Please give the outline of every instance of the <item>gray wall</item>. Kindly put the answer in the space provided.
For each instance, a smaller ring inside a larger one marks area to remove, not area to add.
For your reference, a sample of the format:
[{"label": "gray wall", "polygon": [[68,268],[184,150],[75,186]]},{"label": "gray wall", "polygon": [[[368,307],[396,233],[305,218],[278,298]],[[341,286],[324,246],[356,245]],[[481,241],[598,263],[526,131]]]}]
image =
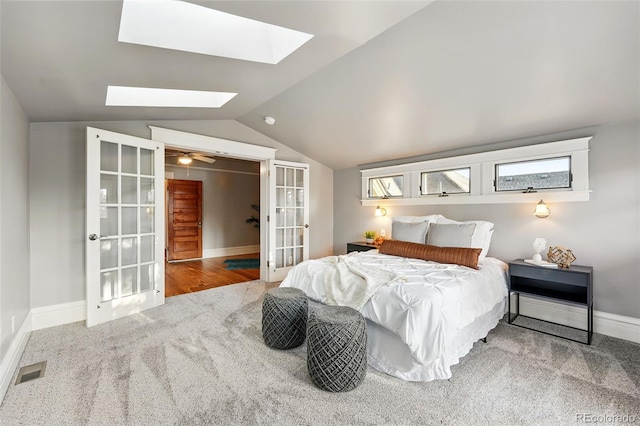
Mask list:
[{"label": "gray wall", "polygon": [[[249,217],[254,216],[259,217],[259,213],[251,208],[252,204],[260,204],[260,186],[259,165],[256,161],[256,172],[252,174],[196,169],[190,168],[188,176],[186,167],[165,167],[166,171],[173,172],[175,179],[202,181],[202,230],[203,252],[207,250],[260,244],[260,237],[259,230],[246,222]],[[235,167],[231,162],[224,166],[224,159],[220,159],[213,164],[222,169],[231,170]]]},{"label": "gray wall", "polygon": [[85,300],[84,258],[85,230],[85,127],[90,126],[140,137],[149,138],[150,132],[146,125],[154,125],[167,128],[277,148],[276,159],[310,163],[310,256],[315,257],[331,254],[333,245],[331,212],[333,208],[333,174],[332,170],[237,122],[223,121],[87,122],[32,123],[30,140],[31,260],[31,308]]},{"label": "gray wall", "polygon": [[15,316],[15,331],[17,332],[24,322],[30,309],[29,262],[29,199],[28,195],[29,175],[28,144],[29,130],[27,118],[2,77],[0,89],[1,98],[0,113],[0,280],[0,364],[4,359],[15,336],[11,331],[11,318]]},{"label": "gray wall", "polygon": [[[361,192],[360,167],[334,171],[334,253],[345,253],[347,241],[361,240],[363,230],[385,228],[389,236],[392,216],[407,215],[422,215],[439,213],[456,220],[486,220],[496,223],[489,255],[507,261],[516,258],[530,258],[532,254],[532,242],[535,237],[545,237],[549,245],[570,247],[577,258],[576,264],[594,266],[594,304],[596,310],[640,319],[640,122],[598,127],[536,138],[501,143],[482,147],[486,150],[541,143],[593,134],[589,159],[591,198],[589,202],[564,203],[550,204],[551,216],[541,220],[532,215],[535,205],[526,204],[460,205],[434,206],[390,206],[386,217],[374,217],[374,207],[364,207],[360,205]],[[418,157],[412,160],[423,160],[444,155]],[[450,152],[446,155],[460,155],[471,151]]]}]

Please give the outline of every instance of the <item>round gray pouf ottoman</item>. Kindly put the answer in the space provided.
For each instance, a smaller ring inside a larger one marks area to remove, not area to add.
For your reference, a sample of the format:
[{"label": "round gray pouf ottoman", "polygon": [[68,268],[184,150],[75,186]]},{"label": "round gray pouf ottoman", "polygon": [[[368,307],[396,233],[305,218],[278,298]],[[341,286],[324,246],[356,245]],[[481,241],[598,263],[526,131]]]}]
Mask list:
[{"label": "round gray pouf ottoman", "polygon": [[305,341],[308,311],[308,302],[306,294],[300,289],[283,287],[268,290],[265,294],[262,307],[262,332],[265,343],[270,347],[277,349],[289,349],[299,346]]},{"label": "round gray pouf ottoman", "polygon": [[352,308],[340,306],[326,306],[312,312],[308,320],[307,365],[310,376],[314,384],[322,389],[333,392],[340,392],[352,390],[361,384],[365,377],[367,366],[367,358],[366,347],[367,343],[366,324],[362,315]]}]

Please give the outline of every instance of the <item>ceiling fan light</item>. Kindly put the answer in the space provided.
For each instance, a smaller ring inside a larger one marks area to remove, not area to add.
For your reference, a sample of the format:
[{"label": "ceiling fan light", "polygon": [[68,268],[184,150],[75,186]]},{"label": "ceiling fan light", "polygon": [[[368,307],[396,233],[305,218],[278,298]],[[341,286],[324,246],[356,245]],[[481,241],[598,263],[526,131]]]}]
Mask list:
[{"label": "ceiling fan light", "polygon": [[188,165],[192,163],[192,158],[187,156],[180,156],[178,159],[178,163],[185,165]]}]

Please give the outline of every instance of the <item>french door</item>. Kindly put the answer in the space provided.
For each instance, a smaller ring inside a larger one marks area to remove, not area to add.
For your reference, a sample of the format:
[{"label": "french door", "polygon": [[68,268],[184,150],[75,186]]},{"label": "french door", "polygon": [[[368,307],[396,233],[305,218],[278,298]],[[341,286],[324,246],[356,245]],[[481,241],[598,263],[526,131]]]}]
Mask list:
[{"label": "french door", "polygon": [[294,266],[303,261],[308,259],[309,235],[309,168],[308,164],[270,160],[269,165],[269,204],[268,229],[269,235],[268,276],[267,280],[271,282],[284,279],[288,271]]},{"label": "french door", "polygon": [[86,206],[86,268],[87,326],[95,325],[164,304],[164,143],[87,127],[86,183],[87,187]]}]

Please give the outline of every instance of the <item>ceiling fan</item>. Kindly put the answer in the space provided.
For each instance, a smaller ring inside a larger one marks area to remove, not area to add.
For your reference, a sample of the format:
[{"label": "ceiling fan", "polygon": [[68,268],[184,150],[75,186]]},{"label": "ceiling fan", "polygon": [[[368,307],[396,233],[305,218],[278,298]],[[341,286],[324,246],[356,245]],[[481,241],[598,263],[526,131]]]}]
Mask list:
[{"label": "ceiling fan", "polygon": [[165,154],[166,157],[177,157],[177,163],[184,165],[190,165],[194,159],[195,160],[205,162],[211,164],[217,160],[202,153],[193,152],[167,151]]}]

